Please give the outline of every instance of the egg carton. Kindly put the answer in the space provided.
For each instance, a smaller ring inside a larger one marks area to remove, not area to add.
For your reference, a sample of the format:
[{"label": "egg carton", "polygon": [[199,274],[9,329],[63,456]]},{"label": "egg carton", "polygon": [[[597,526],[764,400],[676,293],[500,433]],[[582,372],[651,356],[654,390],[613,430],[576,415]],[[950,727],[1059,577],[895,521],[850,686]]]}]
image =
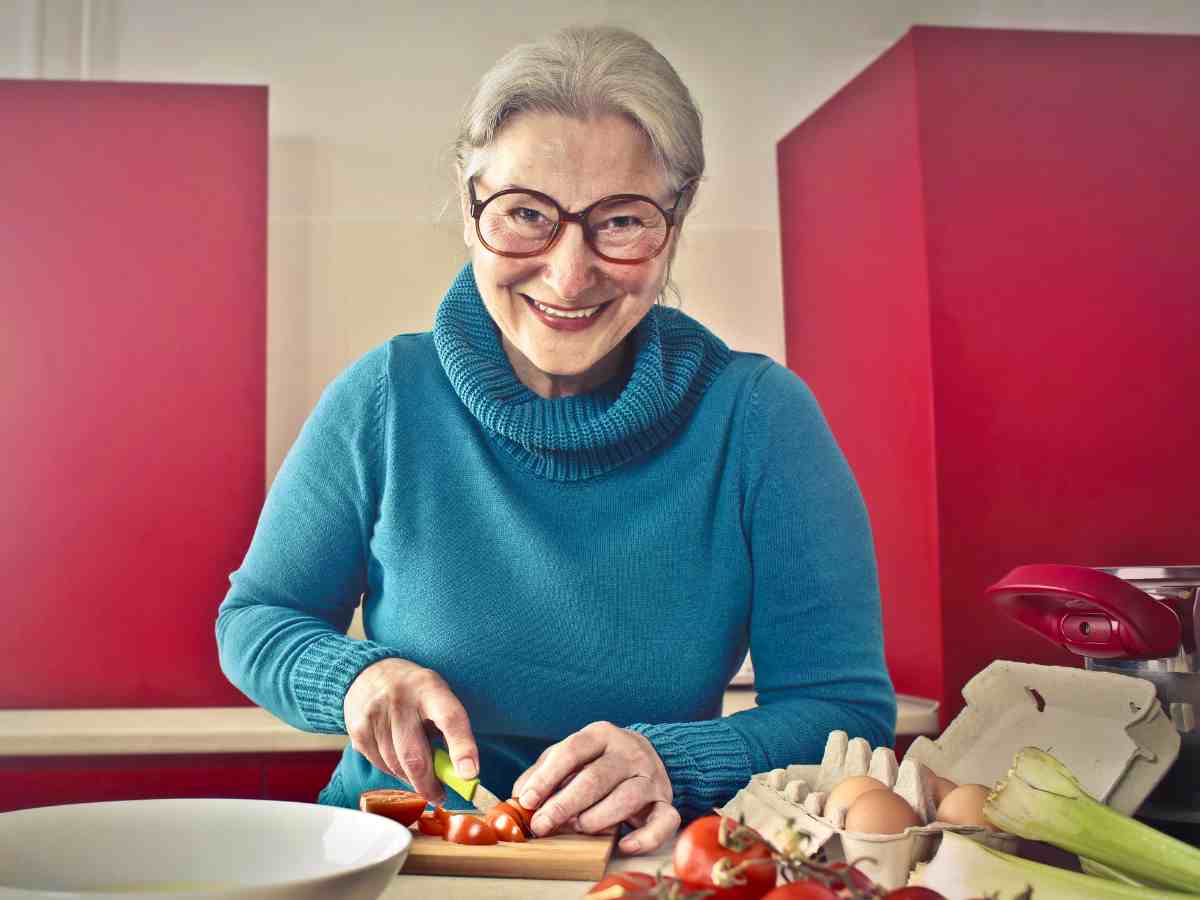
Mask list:
[{"label": "egg carton", "polygon": [[[1112,673],[999,661],[973,678],[962,691],[967,705],[936,741],[918,737],[900,763],[889,747],[872,748],[867,741],[836,730],[829,735],[820,765],[793,765],[758,774],[721,810],[725,814],[745,821],[778,849],[789,848],[811,857],[820,851],[828,861],[851,860],[875,882],[890,890],[905,884],[914,865],[931,859],[945,830],[1007,852],[1016,853],[1019,841],[1014,836],[979,827],[954,825],[936,821],[935,778],[939,776],[961,784],[993,785],[1005,776],[1018,749],[1035,745],[1055,755],[1076,774],[1088,792],[1122,812],[1132,813],[1153,789],[1178,755],[1180,738],[1155,697],[1151,682]],[[845,809],[825,810],[829,791],[844,778],[869,774],[907,800],[921,822],[899,834],[883,835],[847,832],[844,828]]]}]

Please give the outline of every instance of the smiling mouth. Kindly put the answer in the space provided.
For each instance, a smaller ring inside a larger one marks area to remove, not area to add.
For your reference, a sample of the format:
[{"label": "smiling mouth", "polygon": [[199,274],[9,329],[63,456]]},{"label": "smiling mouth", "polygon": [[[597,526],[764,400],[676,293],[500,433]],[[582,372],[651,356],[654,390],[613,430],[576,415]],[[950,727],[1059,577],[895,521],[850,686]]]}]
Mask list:
[{"label": "smiling mouth", "polygon": [[586,308],[572,310],[549,306],[522,294],[524,300],[543,314],[553,319],[572,320],[591,319],[609,305],[610,301]]}]

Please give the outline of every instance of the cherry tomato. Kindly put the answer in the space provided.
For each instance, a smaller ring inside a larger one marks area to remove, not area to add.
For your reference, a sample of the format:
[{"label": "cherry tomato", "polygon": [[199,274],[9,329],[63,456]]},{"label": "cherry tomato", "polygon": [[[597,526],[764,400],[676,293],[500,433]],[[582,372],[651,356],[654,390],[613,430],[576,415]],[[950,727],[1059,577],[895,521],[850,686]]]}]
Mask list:
[{"label": "cherry tomato", "polygon": [[874,885],[870,878],[857,869],[849,866],[844,862],[834,862],[828,867],[841,875],[842,879],[831,884],[830,887],[835,891],[844,890],[846,886],[844,882],[848,880],[853,887],[861,891],[870,890]]},{"label": "cherry tomato", "polygon": [[655,876],[639,872],[625,872],[607,876],[594,885],[585,896],[594,900],[615,900],[615,898],[632,898],[642,896],[647,896],[649,892],[657,883]]},{"label": "cherry tomato", "polygon": [[499,840],[510,842],[525,842],[527,838],[523,827],[510,811],[503,810],[496,812],[497,807],[490,810],[484,820],[493,827]]},{"label": "cherry tomato", "polygon": [[417,824],[421,833],[426,835],[444,837],[446,829],[446,820],[449,816],[440,805],[433,809],[422,812]]},{"label": "cherry tomato", "polygon": [[492,845],[498,842],[496,833],[493,827],[477,815],[467,813],[449,814],[446,825],[445,839],[450,842],[473,845]]},{"label": "cherry tomato", "polygon": [[673,854],[674,873],[683,880],[707,888],[720,888],[717,896],[723,900],[758,900],[775,886],[777,875],[770,848],[757,832],[730,819],[714,815],[697,819],[685,828],[678,838]]},{"label": "cherry tomato", "polygon": [[810,880],[788,883],[773,889],[764,896],[762,900],[838,900],[839,895],[836,891],[818,882]]},{"label": "cherry tomato", "polygon": [[669,876],[654,876],[640,872],[623,872],[608,876],[595,884],[584,897],[588,900],[705,900],[715,900],[723,895],[718,891],[714,893],[713,889],[687,883]]},{"label": "cherry tomato", "polygon": [[362,811],[379,815],[395,820],[406,826],[410,825],[418,820],[426,806],[426,799],[420,795],[410,791],[395,789],[377,789],[361,792],[359,800],[359,807]]},{"label": "cherry tomato", "polygon": [[885,894],[885,900],[947,900],[942,894],[929,888],[921,886],[906,886],[891,891]]},{"label": "cherry tomato", "polygon": [[[485,819],[496,828],[501,840],[522,841],[533,836],[529,826],[531,813],[519,804],[517,800],[513,799],[498,804],[486,813]],[[505,837],[505,833],[512,833],[513,827],[517,836]],[[504,824],[499,824],[503,818]]]}]

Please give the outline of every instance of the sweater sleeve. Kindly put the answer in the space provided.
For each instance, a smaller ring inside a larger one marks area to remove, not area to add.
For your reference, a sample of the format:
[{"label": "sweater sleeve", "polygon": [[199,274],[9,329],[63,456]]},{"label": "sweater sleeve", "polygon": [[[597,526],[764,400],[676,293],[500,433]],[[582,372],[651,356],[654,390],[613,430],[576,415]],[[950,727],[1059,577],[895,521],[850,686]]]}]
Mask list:
[{"label": "sweater sleeve", "polygon": [[373,662],[395,654],[377,643],[350,639],[346,634],[354,611],[367,587],[368,548],[376,516],[382,479],[381,432],[387,400],[387,345],[370,352],[335,379],[325,391],[289,452],[269,492],[243,565],[230,576],[231,586],[217,613],[216,632],[221,668],[230,681],[254,701],[296,727],[317,732],[345,732],[342,704],[347,690],[358,673]]},{"label": "sweater sleeve", "polygon": [[763,370],[745,405],[743,524],[754,575],[749,647],[754,664],[758,707],[719,720],[630,726],[651,740],[671,776],[676,805],[685,816],[703,813],[723,804],[755,774],[791,764],[820,761],[829,732],[839,728],[876,746],[893,744],[896,709],[895,695],[884,661],[879,588],[867,512],[854,478],[811,392],[797,376],[774,363]]}]

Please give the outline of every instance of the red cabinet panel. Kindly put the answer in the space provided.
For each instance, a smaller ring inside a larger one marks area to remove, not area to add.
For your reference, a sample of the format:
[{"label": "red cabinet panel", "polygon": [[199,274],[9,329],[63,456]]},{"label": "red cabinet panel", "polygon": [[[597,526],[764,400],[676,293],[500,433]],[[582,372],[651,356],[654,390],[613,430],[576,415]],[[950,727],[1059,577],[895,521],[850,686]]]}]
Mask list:
[{"label": "red cabinet panel", "polygon": [[215,611],[250,539],[264,495],[265,305],[267,90],[260,87],[0,80],[0,118],[5,136],[0,180],[0,442],[0,570],[4,576],[4,627],[0,631],[0,708],[37,708],[230,705],[246,702],[218,670],[214,633]]},{"label": "red cabinet panel", "polygon": [[0,812],[43,805],[157,798],[226,797],[315,802],[342,754],[334,752],[255,754],[144,755],[92,757],[22,757],[0,758]]},{"label": "red cabinet panel", "polygon": [[983,590],[1017,564],[1041,562],[1093,565],[1200,564],[1200,485],[1194,457],[1200,389],[1200,253],[1195,252],[1200,228],[1200,121],[1194,106],[1200,75],[1200,37],[917,27],[782,140],[778,147],[788,365],[812,385],[858,477],[871,513],[880,569],[888,661],[898,690],[942,700],[943,722],[958,712],[962,685],[994,658],[1077,665],[1079,659],[1020,628],[983,601]]},{"label": "red cabinet panel", "polygon": [[257,798],[263,796],[262,762],[254,756],[213,755],[205,756],[106,757],[85,759],[70,757],[0,759],[0,811],[58,804],[138,799],[212,797]]},{"label": "red cabinet panel", "polygon": [[333,752],[280,754],[267,758],[264,764],[264,798],[304,802],[315,802],[319,793],[328,783],[333,771],[342,755],[340,751]]}]

